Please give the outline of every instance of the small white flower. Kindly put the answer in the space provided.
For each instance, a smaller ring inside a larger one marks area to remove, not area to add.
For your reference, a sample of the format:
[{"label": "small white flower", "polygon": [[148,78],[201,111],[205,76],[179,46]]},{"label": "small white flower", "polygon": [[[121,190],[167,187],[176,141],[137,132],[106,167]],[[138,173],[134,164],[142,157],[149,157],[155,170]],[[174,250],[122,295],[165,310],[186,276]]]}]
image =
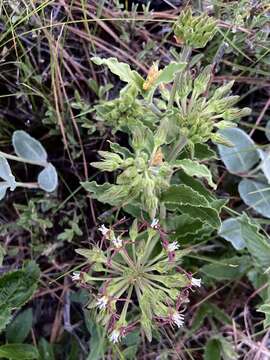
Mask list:
[{"label": "small white flower", "polygon": [[107,235],[110,231],[109,227],[108,229],[103,223],[98,229],[102,234],[102,235],[106,237]]},{"label": "small white flower", "polygon": [[175,311],[173,315],[172,316],[172,320],[178,328],[182,327],[184,324],[184,316],[179,313],[180,312]]},{"label": "small white flower", "polygon": [[191,281],[191,285],[193,286],[200,287],[201,285],[201,279],[200,278],[198,279],[192,277]]},{"label": "small white flower", "polygon": [[116,237],[115,239],[115,237],[112,239],[113,245],[118,249],[122,247],[123,243],[123,242],[120,236]]},{"label": "small white flower", "polygon": [[153,219],[150,226],[151,226],[151,228],[155,229],[157,226],[159,222],[159,220],[155,218],[153,218]]},{"label": "small white flower", "polygon": [[169,252],[173,252],[179,248],[179,244],[175,241],[171,243],[167,246],[167,251]]},{"label": "small white flower", "polygon": [[115,344],[115,343],[119,342],[121,335],[119,330],[118,329],[114,329],[110,335],[109,338],[109,340]]},{"label": "small white flower", "polygon": [[103,296],[97,300],[97,307],[101,310],[105,309],[108,303],[108,299],[109,300],[107,296]]},{"label": "small white flower", "polygon": [[73,272],[72,277],[71,275],[72,281],[79,281],[80,279],[80,272]]}]

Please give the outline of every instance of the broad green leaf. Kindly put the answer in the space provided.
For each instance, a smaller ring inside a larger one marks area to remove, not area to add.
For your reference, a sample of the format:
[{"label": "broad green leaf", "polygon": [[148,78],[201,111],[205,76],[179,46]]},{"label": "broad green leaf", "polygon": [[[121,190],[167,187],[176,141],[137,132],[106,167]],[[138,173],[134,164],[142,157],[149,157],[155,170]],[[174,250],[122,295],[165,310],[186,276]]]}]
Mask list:
[{"label": "broad green leaf", "polygon": [[226,339],[222,336],[218,336],[218,340],[220,341],[221,346],[222,358],[225,360],[234,360],[238,358],[238,356],[234,349],[233,345]]},{"label": "broad green leaf", "polygon": [[270,184],[262,183],[254,180],[246,179],[242,179],[238,186],[238,190],[242,199],[247,205],[251,207],[259,213],[268,218],[270,218]]},{"label": "broad green leaf", "polygon": [[183,172],[180,172],[176,173],[176,180],[178,184],[180,182],[190,187],[201,195],[205,197],[209,203],[212,203],[216,199],[213,193],[214,192],[209,191],[200,181],[190,176]]},{"label": "broad green leaf", "polygon": [[219,235],[223,238],[231,243],[236,250],[240,250],[244,249],[246,245],[244,240],[242,236],[241,225],[240,219],[236,218],[231,218],[224,221],[223,220],[221,227],[219,231]]},{"label": "broad green leaf", "polygon": [[160,74],[155,82],[155,84],[153,85],[157,86],[163,83],[167,84],[173,81],[177,72],[181,71],[185,68],[186,64],[187,63],[181,63],[171,62],[171,63],[160,70]]},{"label": "broad green leaf", "polygon": [[182,184],[178,185],[172,185],[167,191],[163,192],[161,199],[163,202],[167,203],[171,203],[179,205],[205,206],[209,206],[209,203],[203,195],[201,195],[190,187],[186,185]]},{"label": "broad green leaf", "polygon": [[0,277],[0,309],[8,303],[9,309],[18,308],[25,304],[31,298],[37,287],[37,283],[40,275],[40,271],[38,265],[31,260],[23,269],[7,273]]},{"label": "broad green leaf", "polygon": [[182,213],[187,214],[191,217],[198,219],[214,228],[218,228],[217,229],[221,226],[221,222],[217,211],[209,205],[210,206],[196,206],[190,205],[186,204],[188,205],[178,205],[178,208]]},{"label": "broad green leaf", "polygon": [[241,225],[242,235],[250,254],[254,259],[257,265],[266,271],[270,266],[270,240],[263,235],[259,233],[259,229],[257,225],[251,223],[250,219],[246,216],[244,216],[245,222],[242,222]]},{"label": "broad green leaf", "polygon": [[194,147],[194,158],[198,159],[199,160],[208,160],[213,158],[216,159],[217,155],[215,151],[211,149],[210,148],[207,144],[196,143]]},{"label": "broad green leaf", "polygon": [[[5,158],[0,156],[0,178],[1,178],[6,181],[6,183],[11,190],[13,191],[16,187],[16,183],[15,178],[12,173],[11,169],[8,162]],[[3,184],[2,188],[4,192],[5,191],[4,188],[5,188],[5,184]],[[1,198],[1,193],[0,195],[0,200]]]},{"label": "broad green leaf", "polygon": [[194,190],[190,187],[181,183],[180,185],[173,185],[166,191],[162,195],[161,200],[166,204],[168,208],[173,210],[177,209],[193,218],[201,220],[203,222],[205,222],[214,228],[219,228],[221,224],[217,210],[213,209],[205,197]]},{"label": "broad green leaf", "polygon": [[10,322],[11,318],[11,309],[6,304],[1,306],[0,307],[0,333],[5,329],[6,325]]},{"label": "broad green leaf", "polygon": [[186,174],[190,176],[194,176],[200,178],[205,178],[210,186],[216,189],[216,185],[214,184],[212,179],[212,175],[210,171],[207,167],[206,165],[198,163],[198,162],[188,159],[185,159],[181,160],[175,160],[174,165],[181,168]]},{"label": "broad green leaf", "polygon": [[136,71],[132,70],[128,64],[121,62],[119,62],[116,58],[110,57],[112,58],[103,59],[99,57],[92,57],[91,60],[97,65],[104,65],[108,66],[108,67],[112,73],[116,75],[124,82],[134,85],[139,89],[140,89],[141,91],[144,80]]},{"label": "broad green leaf", "polygon": [[23,343],[28,336],[31,330],[33,321],[33,313],[31,308],[25,310],[16,316],[8,326],[7,325],[6,332],[6,338],[9,343]]},{"label": "broad green leaf", "polygon": [[54,166],[50,163],[39,173],[38,178],[38,183],[41,189],[48,192],[52,192],[57,188],[58,184],[58,178],[56,170]]},{"label": "broad green leaf", "polygon": [[211,338],[213,339],[208,340],[205,347],[204,354],[204,360],[221,360],[221,347],[220,342],[215,338]]},{"label": "broad green leaf", "polygon": [[14,360],[24,360],[37,359],[39,356],[37,349],[33,346],[28,344],[8,344],[0,346],[0,357],[6,358]]},{"label": "broad green leaf", "polygon": [[252,265],[249,256],[240,256],[242,257],[237,257],[221,259],[217,260],[213,263],[205,265],[200,269],[207,277],[215,279],[220,281],[227,280],[233,280],[241,278],[247,271]]},{"label": "broad green leaf", "polygon": [[40,163],[42,165],[47,164],[47,153],[46,151],[40,142],[32,137],[27,133],[26,132],[21,130],[18,130],[13,133],[12,140],[13,146],[16,153],[19,157],[32,161]]},{"label": "broad green leaf", "polygon": [[42,338],[41,339],[38,344],[39,355],[39,359],[42,360],[55,360],[55,358],[52,344],[49,343],[46,339]]},{"label": "broad green leaf", "polygon": [[236,128],[228,128],[218,132],[225,138],[235,145],[233,147],[229,147],[222,145],[218,145],[218,149],[220,154],[221,159],[224,163],[229,172],[236,174],[245,174],[249,172],[260,160],[259,154],[257,150],[256,146],[253,141],[243,130]]}]

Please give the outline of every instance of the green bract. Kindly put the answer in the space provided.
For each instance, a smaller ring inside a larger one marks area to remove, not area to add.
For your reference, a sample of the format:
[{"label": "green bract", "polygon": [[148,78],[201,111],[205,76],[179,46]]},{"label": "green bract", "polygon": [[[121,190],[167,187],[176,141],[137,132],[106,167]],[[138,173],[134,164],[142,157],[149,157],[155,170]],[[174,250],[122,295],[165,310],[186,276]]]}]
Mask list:
[{"label": "green bract", "polygon": [[208,42],[212,39],[215,34],[216,30],[216,20],[210,17],[206,13],[198,16],[192,16],[192,11],[189,7],[186,11],[182,11],[174,27],[174,31],[176,39],[178,43],[190,46],[193,48],[201,48],[205,47]]}]

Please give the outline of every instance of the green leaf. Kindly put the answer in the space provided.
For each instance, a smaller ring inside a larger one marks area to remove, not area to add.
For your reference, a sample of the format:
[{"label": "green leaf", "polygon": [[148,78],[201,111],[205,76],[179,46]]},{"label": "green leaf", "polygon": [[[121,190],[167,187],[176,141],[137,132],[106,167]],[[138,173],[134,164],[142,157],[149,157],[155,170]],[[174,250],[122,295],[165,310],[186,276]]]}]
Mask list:
[{"label": "green leaf", "polygon": [[[15,178],[12,173],[11,169],[8,162],[5,158],[0,156],[0,178],[1,178],[6,181],[7,186],[13,191],[16,187],[16,183]],[[3,198],[5,195],[5,184],[2,184],[2,189],[4,192]],[[1,193],[0,195],[0,200],[1,198]]]},{"label": "green leaf", "polygon": [[37,283],[40,275],[39,267],[35,262],[31,261],[26,265],[23,269],[7,273],[0,277],[0,310],[7,305],[10,309],[17,308],[21,307],[23,305],[31,298],[37,287]]},{"label": "green leaf", "polygon": [[259,213],[268,218],[270,218],[270,185],[268,184],[259,182],[254,180],[246,179],[242,179],[238,186],[238,190],[241,197],[246,204],[251,207]]},{"label": "green leaf", "polygon": [[213,194],[213,192],[209,191],[199,180],[195,179],[192,177],[183,172],[179,172],[176,174],[177,182],[181,181],[180,182],[190,187],[201,195],[205,197],[209,203],[212,203],[216,199]]},{"label": "green leaf", "polygon": [[11,309],[7,306],[9,305],[4,305],[0,306],[0,332],[4,330],[7,324],[10,322],[11,318]]},{"label": "green leaf", "polygon": [[221,227],[219,231],[219,236],[220,236],[231,243],[236,250],[241,250],[245,248],[246,244],[243,238],[241,228],[241,223],[240,219],[236,218],[231,218],[224,221],[223,220]]},{"label": "green leaf", "polygon": [[49,343],[46,339],[42,338],[41,338],[38,345],[39,353],[39,359],[42,360],[55,360],[55,358],[52,344]]},{"label": "green leaf", "polygon": [[[264,313],[265,317],[264,323],[264,327],[265,329],[269,329],[270,325],[270,304],[268,303],[262,305],[256,310],[263,313]],[[269,298],[268,301],[270,300]]]},{"label": "green leaf", "polygon": [[206,206],[210,205],[206,198],[202,195],[201,195],[190,187],[186,185],[182,184],[178,185],[172,185],[167,191],[163,192],[161,199],[163,202],[167,203],[171,203],[179,205],[205,206]]},{"label": "green leaf", "polygon": [[27,133],[26,132],[21,130],[18,130],[13,133],[12,140],[13,146],[17,155],[22,158],[40,163],[42,165],[47,164],[47,153],[46,151],[40,142],[32,137]]},{"label": "green leaf", "polygon": [[217,260],[215,263],[208,264],[203,266],[201,270],[207,277],[215,279],[220,281],[227,280],[233,280],[241,278],[248,270],[252,266],[249,256],[240,256],[242,257],[225,258]]},{"label": "green leaf", "polygon": [[207,144],[196,143],[194,147],[194,157],[199,160],[203,160],[216,159],[217,157],[216,152],[210,148]]},{"label": "green leaf", "polygon": [[56,170],[54,166],[50,163],[39,173],[38,178],[38,183],[41,189],[48,192],[52,192],[57,188],[58,184],[58,178]]},{"label": "green leaf", "polygon": [[6,251],[4,247],[0,244],[0,267],[2,266],[4,257],[6,255]]},{"label": "green leaf", "polygon": [[15,318],[8,326],[6,330],[6,338],[9,343],[23,343],[28,336],[31,330],[33,321],[33,313],[31,308],[26,310],[25,310],[15,317]]},{"label": "green leaf", "polygon": [[252,257],[254,258],[256,264],[260,267],[266,270],[270,267],[270,244],[269,239],[259,233],[259,227],[256,225],[251,223],[250,219],[246,216],[243,217],[246,221],[241,223],[242,236]]},{"label": "green leaf", "polygon": [[214,184],[212,179],[212,175],[210,171],[207,167],[206,165],[198,163],[199,162],[188,159],[184,159],[182,160],[176,160],[173,165],[174,165],[181,168],[186,174],[190,176],[194,176],[200,178],[205,178],[210,186],[216,189],[216,185]]},{"label": "green leaf", "polygon": [[160,74],[154,84],[156,87],[161,84],[164,83],[166,84],[171,82],[173,81],[175,77],[177,72],[181,71],[185,68],[186,64],[187,63],[181,63],[171,62],[171,63],[160,70]]},{"label": "green leaf", "polygon": [[256,165],[260,160],[260,157],[258,152],[256,146],[253,141],[243,130],[236,128],[228,128],[218,132],[224,137],[224,138],[228,140],[235,146],[229,147],[222,145],[218,145],[218,149],[220,154],[221,159],[224,163],[229,172],[236,174],[244,174],[249,172],[255,164]]},{"label": "green leaf", "polygon": [[219,228],[221,224],[217,210],[213,209],[205,197],[201,195],[190,187],[181,183],[180,185],[173,185],[166,191],[162,195],[161,200],[166,203],[169,209],[176,209],[180,210],[184,214],[188,214],[190,217],[201,220],[203,222],[205,222],[214,228]]},{"label": "green leaf", "polygon": [[103,359],[104,355],[106,351],[106,342],[105,335],[106,337],[105,329],[101,326],[95,323],[90,316],[90,312],[88,311],[84,312],[85,316],[85,320],[87,328],[90,333],[91,337],[90,339],[89,346],[90,351],[88,355],[86,360],[96,360]]},{"label": "green leaf", "polygon": [[107,59],[103,59],[99,57],[92,57],[91,60],[97,65],[104,65],[108,66],[108,67],[112,73],[116,75],[124,82],[134,85],[141,91],[144,80],[136,71],[132,70],[128,64],[121,62],[120,62],[115,58],[112,57]]},{"label": "green leaf", "polygon": [[6,358],[14,360],[24,360],[37,359],[39,356],[37,349],[33,346],[28,344],[22,344],[18,343],[20,344],[8,344],[0,346],[0,357]]},{"label": "green leaf", "polygon": [[217,339],[213,338],[209,340],[208,340],[206,345],[205,347],[204,356],[204,360],[221,360],[221,348],[220,343]]}]

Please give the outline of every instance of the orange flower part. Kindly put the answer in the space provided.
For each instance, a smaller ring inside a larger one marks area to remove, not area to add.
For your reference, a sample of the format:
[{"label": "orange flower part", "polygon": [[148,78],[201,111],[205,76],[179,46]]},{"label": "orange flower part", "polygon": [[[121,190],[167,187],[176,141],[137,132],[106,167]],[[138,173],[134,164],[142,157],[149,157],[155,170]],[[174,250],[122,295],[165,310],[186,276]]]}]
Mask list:
[{"label": "orange flower part", "polygon": [[158,69],[158,64],[156,63],[154,63],[150,68],[146,79],[144,83],[143,84],[143,89],[146,91],[150,89],[155,82],[158,77],[160,73],[160,71]]}]

